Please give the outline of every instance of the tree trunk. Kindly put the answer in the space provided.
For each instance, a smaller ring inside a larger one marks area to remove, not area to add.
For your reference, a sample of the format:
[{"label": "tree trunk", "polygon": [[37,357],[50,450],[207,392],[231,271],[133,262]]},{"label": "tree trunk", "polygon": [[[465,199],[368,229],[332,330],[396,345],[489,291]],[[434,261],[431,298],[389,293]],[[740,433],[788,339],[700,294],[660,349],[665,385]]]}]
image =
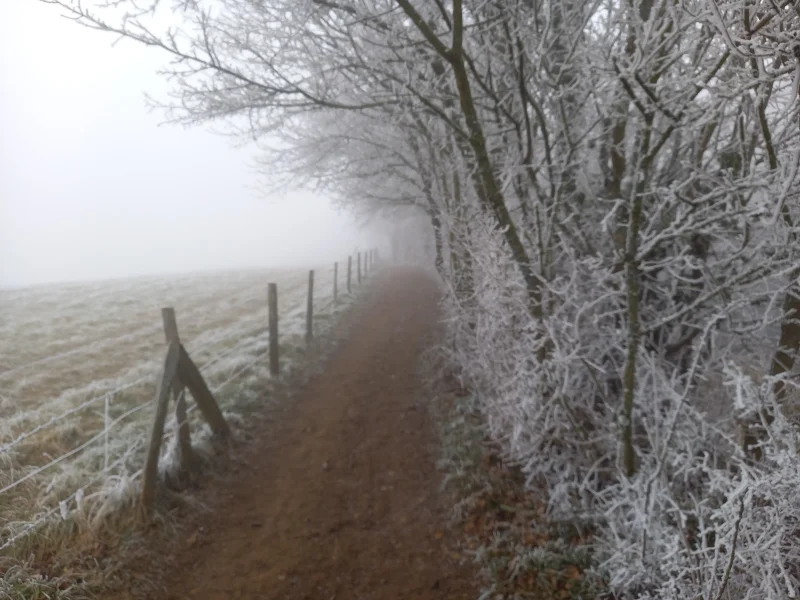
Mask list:
[{"label": "tree trunk", "polygon": [[474,293],[474,283],[472,257],[470,252],[468,220],[464,218],[465,208],[461,192],[461,187],[459,175],[454,170],[453,177],[453,201],[451,207],[451,211],[454,227],[451,227],[449,237],[452,269],[456,296],[459,302],[467,309],[472,322],[471,310]]},{"label": "tree trunk", "polygon": [[435,267],[439,275],[445,280],[447,274],[444,268],[442,229],[441,217],[437,209],[431,209],[428,212],[433,230],[435,250]]}]

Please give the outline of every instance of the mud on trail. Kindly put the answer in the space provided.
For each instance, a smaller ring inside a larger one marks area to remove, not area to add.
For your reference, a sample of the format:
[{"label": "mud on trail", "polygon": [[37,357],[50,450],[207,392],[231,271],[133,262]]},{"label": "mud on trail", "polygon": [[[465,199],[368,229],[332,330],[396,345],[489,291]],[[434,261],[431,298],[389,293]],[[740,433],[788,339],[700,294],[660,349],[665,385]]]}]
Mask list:
[{"label": "mud on trail", "polygon": [[202,532],[192,533],[175,558],[177,568],[167,584],[167,600],[256,600],[288,599],[339,600],[471,599],[477,596],[472,569],[455,564],[445,533],[449,513],[439,493],[441,478],[435,466],[438,455],[434,429],[424,404],[417,372],[420,356],[436,324],[438,295],[435,284],[420,272],[395,269],[372,284],[377,287],[368,300],[350,314],[350,334],[328,361],[324,370],[301,389],[268,439],[260,439],[241,451],[244,467],[217,480],[213,514],[204,516]]}]

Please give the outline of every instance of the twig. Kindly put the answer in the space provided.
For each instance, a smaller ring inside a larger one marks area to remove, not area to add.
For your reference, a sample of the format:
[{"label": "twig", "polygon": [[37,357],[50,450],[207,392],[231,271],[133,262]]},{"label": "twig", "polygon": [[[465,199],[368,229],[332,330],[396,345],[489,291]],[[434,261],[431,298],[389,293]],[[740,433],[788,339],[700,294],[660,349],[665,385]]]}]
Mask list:
[{"label": "twig", "polygon": [[722,585],[717,595],[715,600],[721,600],[729,581],[734,561],[738,536],[741,522],[743,517],[744,507],[744,493],[739,497],[740,505],[739,512],[735,526],[730,557],[723,579]]}]

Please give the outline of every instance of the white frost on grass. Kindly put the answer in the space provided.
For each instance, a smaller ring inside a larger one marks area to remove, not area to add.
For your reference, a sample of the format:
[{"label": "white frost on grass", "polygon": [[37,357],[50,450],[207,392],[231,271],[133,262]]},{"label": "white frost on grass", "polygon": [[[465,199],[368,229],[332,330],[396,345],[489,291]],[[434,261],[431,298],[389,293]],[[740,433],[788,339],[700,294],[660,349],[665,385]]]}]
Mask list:
[{"label": "white frost on grass", "polygon": [[[0,292],[0,303],[11,317],[0,326],[0,340],[7,335],[21,360],[10,362],[11,352],[3,356],[6,378],[0,372],[0,387],[14,402],[2,402],[9,414],[0,426],[0,553],[14,553],[15,544],[52,519],[80,515],[83,523],[98,528],[120,508],[135,503],[152,419],[154,390],[165,346],[162,333],[151,324],[163,305],[174,305],[182,342],[202,373],[234,432],[245,425],[248,413],[261,408],[269,388],[266,283],[278,281],[282,366],[282,374],[292,373],[304,351],[307,271],[241,273],[188,277],[172,280],[154,279]],[[344,273],[339,273],[340,303],[332,305],[332,268],[315,272],[315,335],[324,336],[334,320],[329,318],[349,305],[352,298],[345,293]],[[190,400],[189,418],[196,454],[201,458],[213,451],[211,432]],[[174,414],[167,423],[159,466],[163,477],[176,470]],[[101,320],[87,315],[109,314],[107,332]],[[19,339],[22,328],[33,332],[28,343]],[[49,346],[58,356],[52,360],[43,351]],[[103,333],[115,338],[113,345],[103,341]],[[52,328],[53,339],[46,339],[47,328]],[[32,315],[24,307],[33,306]]]}]

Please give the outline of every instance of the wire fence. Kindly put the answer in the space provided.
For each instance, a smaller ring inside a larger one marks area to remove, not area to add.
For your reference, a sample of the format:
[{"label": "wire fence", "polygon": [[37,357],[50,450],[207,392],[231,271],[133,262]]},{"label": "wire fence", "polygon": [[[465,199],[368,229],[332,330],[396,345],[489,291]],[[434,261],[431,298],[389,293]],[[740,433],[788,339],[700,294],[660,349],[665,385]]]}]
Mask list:
[{"label": "wire fence", "polygon": [[[142,477],[142,452],[146,443],[150,421],[147,417],[154,405],[153,389],[156,383],[158,365],[151,360],[141,367],[144,374],[67,407],[22,431],[17,431],[0,445],[0,553],[4,553],[52,519],[67,519],[73,505],[77,508],[88,499],[96,500],[103,493],[102,485],[115,478],[124,479],[127,485],[132,485]],[[199,368],[210,381],[209,389],[216,398],[234,383],[257,370],[258,378],[267,377],[268,324],[265,301],[263,306],[223,326],[199,333],[186,345],[189,352],[205,357]],[[0,372],[0,383],[27,370],[115,348],[124,343],[157,333],[158,328],[149,325],[106,341],[88,344]],[[281,294],[284,305],[281,333],[288,343],[301,344],[304,327],[304,303],[305,276],[287,282]],[[344,275],[340,269],[334,284],[335,267],[317,271],[316,294],[313,300],[313,312],[319,315],[329,314],[335,305],[336,286]],[[36,438],[57,429],[78,432],[76,442],[54,456],[38,451]],[[245,298],[237,298],[228,304],[234,312],[253,302],[250,289],[244,291]],[[32,412],[38,414],[55,406],[64,396],[44,400]],[[177,423],[173,422],[163,434],[164,442],[177,435]],[[185,409],[188,416],[198,408],[196,400]],[[267,287],[265,282],[260,288],[266,300]],[[200,308],[186,315],[198,315],[204,309]],[[236,401],[225,398],[226,406]],[[100,420],[102,425],[93,427],[95,420]],[[33,458],[46,458],[42,464]]]}]

